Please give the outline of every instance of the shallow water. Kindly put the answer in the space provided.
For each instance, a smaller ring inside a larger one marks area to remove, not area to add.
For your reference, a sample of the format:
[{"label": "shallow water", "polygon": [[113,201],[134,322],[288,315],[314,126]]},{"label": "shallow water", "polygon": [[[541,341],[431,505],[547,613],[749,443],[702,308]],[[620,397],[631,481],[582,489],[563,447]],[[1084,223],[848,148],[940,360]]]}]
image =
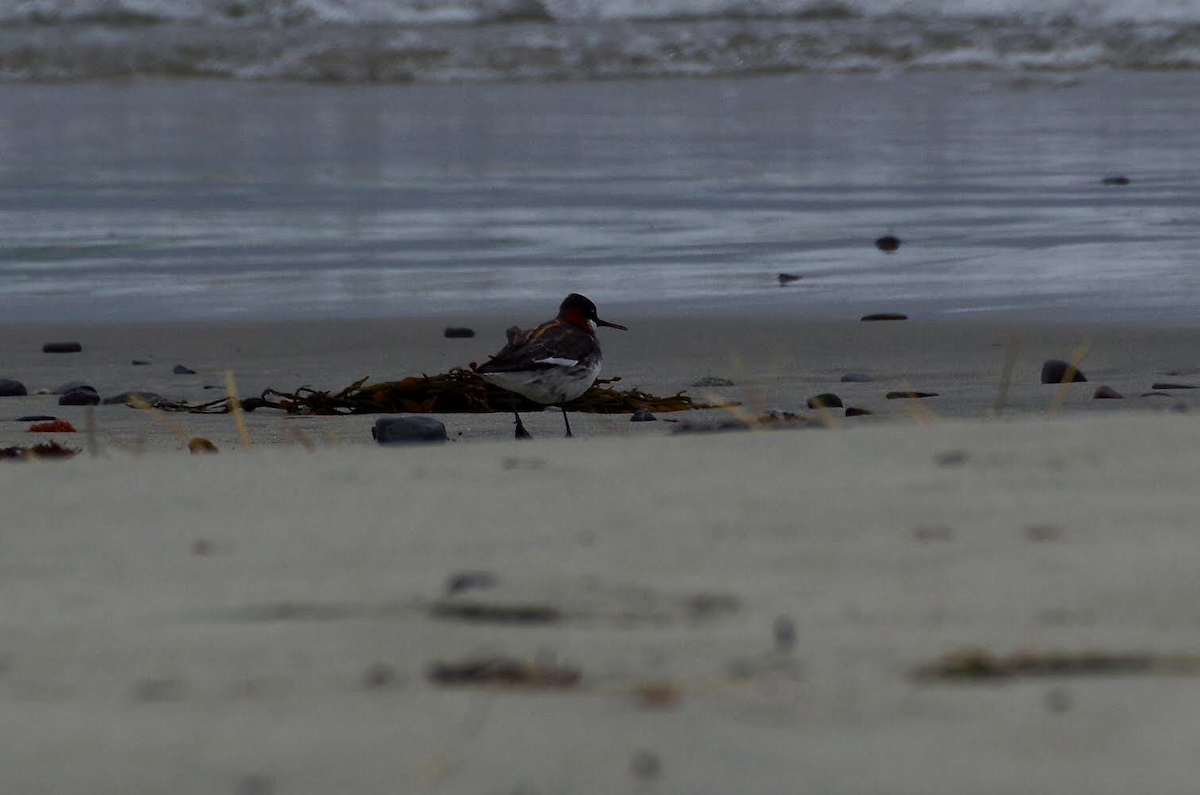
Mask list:
[{"label": "shallow water", "polygon": [[[800,75],[665,81],[366,86],[172,81],[0,85],[0,320],[89,320],[418,315],[531,302],[554,304],[568,290],[649,311],[800,311],[830,315],[872,308],[930,314],[989,312],[1176,322],[1193,318],[1200,292],[1194,248],[1200,236],[1200,74],[1189,72],[1039,76],[957,72],[893,77]],[[898,254],[882,255],[871,242],[888,231],[905,240]],[[781,289],[775,275],[787,271],[805,278]],[[1123,187],[1101,185],[1101,178],[1120,174],[1132,181]]]}]

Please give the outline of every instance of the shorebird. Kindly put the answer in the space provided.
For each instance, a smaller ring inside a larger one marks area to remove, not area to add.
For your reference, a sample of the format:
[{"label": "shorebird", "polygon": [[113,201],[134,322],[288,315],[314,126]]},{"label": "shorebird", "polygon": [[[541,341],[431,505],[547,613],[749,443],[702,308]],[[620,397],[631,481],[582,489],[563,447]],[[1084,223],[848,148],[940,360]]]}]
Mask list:
[{"label": "shorebird", "polygon": [[[627,330],[625,326],[598,319],[596,305],[583,295],[572,293],[562,301],[556,318],[526,332],[515,326],[507,330],[508,343],[501,351],[474,371],[481,377],[491,383],[544,405],[559,405],[562,409],[567,438],[572,436],[565,404],[586,392],[596,380],[602,366],[602,355],[595,331],[598,326]],[[516,439],[531,439],[514,405],[513,411],[516,419]]]}]

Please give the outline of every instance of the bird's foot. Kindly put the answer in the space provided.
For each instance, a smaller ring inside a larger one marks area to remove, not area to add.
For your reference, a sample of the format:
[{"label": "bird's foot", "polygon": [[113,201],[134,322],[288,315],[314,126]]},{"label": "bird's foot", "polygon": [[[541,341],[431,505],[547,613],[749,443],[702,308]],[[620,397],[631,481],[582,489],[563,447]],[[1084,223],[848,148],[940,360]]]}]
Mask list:
[{"label": "bird's foot", "polygon": [[527,440],[533,438],[526,429],[519,418],[516,423],[515,434],[515,438],[519,440]]}]

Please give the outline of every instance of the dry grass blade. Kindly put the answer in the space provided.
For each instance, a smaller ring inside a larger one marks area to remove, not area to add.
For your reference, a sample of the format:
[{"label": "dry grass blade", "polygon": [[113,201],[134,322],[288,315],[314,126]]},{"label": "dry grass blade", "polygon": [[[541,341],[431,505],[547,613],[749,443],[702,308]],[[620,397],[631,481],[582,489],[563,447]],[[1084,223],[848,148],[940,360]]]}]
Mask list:
[{"label": "dry grass blade", "polygon": [[250,449],[253,445],[246,424],[233,373],[231,370],[224,373],[228,404],[233,414],[237,428],[240,442],[244,449]]},{"label": "dry grass blade", "polygon": [[[902,401],[902,406],[906,412],[917,422],[926,423],[936,422],[938,418],[935,413],[924,404],[922,398],[917,398]],[[911,385],[906,383],[902,383],[903,391],[912,394],[918,394],[916,390],[912,389]]]},{"label": "dry grass blade", "polygon": [[996,400],[993,409],[994,415],[999,416],[1004,409],[1007,402],[1012,376],[1020,350],[1022,342],[1022,336],[1018,333],[1013,333],[1007,348],[1006,355],[999,382]]}]

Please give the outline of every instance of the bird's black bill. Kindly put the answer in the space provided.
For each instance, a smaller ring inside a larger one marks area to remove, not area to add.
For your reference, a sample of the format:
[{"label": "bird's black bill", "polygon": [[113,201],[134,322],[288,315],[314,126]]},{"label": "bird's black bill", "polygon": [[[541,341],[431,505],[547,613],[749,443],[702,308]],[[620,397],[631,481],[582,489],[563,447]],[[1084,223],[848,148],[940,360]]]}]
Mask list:
[{"label": "bird's black bill", "polygon": [[621,330],[629,330],[625,326],[605,321],[595,317],[595,322],[597,326],[609,327]]}]

